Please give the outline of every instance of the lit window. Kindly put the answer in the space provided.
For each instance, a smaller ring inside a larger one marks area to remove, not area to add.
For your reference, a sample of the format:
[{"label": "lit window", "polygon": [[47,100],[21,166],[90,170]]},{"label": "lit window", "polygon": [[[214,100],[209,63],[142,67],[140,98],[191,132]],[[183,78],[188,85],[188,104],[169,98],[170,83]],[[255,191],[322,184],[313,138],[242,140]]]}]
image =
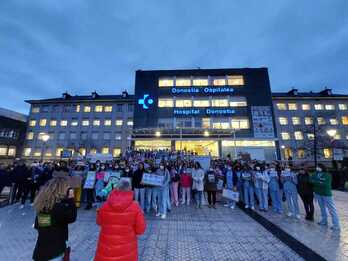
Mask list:
[{"label": "lit window", "polygon": [[294,134],[296,140],[303,140],[303,133],[300,131],[295,131]]},{"label": "lit window", "polygon": [[329,120],[330,124],[333,125],[338,125],[338,120],[336,118],[332,118],[330,119]]},{"label": "lit window", "polygon": [[324,148],[323,150],[324,158],[328,159],[332,157],[332,149],[328,148]]},{"label": "lit window", "polygon": [[113,151],[112,155],[113,153],[113,157],[119,157],[121,153],[121,149],[119,148],[114,148]]},{"label": "lit window", "polygon": [[338,105],[340,110],[347,110],[347,104],[340,104]]},{"label": "lit window", "polygon": [[232,119],[231,121],[231,125],[232,129],[248,129],[249,127],[249,120],[247,119]]},{"label": "lit window", "polygon": [[224,78],[214,78],[212,82],[213,85],[216,86],[225,86],[226,84],[226,79]]},{"label": "lit window", "polygon": [[318,117],[317,119],[318,125],[322,125],[326,124],[326,120],[322,117]]},{"label": "lit window", "polygon": [[344,125],[348,125],[348,116],[343,116],[341,118],[343,126]]},{"label": "lit window", "polygon": [[292,124],[295,125],[300,125],[301,123],[301,121],[299,117],[292,117]]},{"label": "lit window", "polygon": [[80,155],[85,156],[86,154],[86,149],[84,148],[80,148],[79,151]]},{"label": "lit window", "polygon": [[314,106],[315,110],[323,110],[324,108],[323,104],[315,104]]},{"label": "lit window", "polygon": [[276,105],[278,110],[287,110],[287,107],[285,103],[277,103]]},{"label": "lit window", "polygon": [[116,120],[115,123],[116,126],[122,126],[123,124],[123,120]]},{"label": "lit window", "polygon": [[34,151],[34,155],[32,156],[36,157],[40,157],[41,155],[41,151],[37,150],[38,151]]},{"label": "lit window", "polygon": [[310,140],[314,140],[314,134],[312,133],[308,133],[307,136],[308,139]]},{"label": "lit window", "polygon": [[82,122],[82,126],[89,126],[89,120],[83,120]]},{"label": "lit window", "polygon": [[112,106],[105,106],[104,108],[104,112],[112,112]]},{"label": "lit window", "polygon": [[280,125],[287,125],[288,123],[288,119],[284,117],[280,117],[278,118]]},{"label": "lit window", "polygon": [[170,78],[162,78],[160,79],[159,80],[159,87],[170,87],[174,86],[174,80]]},{"label": "lit window", "polygon": [[305,124],[308,125],[312,125],[313,123],[313,118],[311,117],[305,117]]},{"label": "lit window", "polygon": [[288,132],[282,132],[281,135],[282,139],[285,140],[289,140],[290,138],[290,136]]},{"label": "lit window", "polygon": [[56,157],[60,157],[63,151],[63,148],[60,147],[56,149]]},{"label": "lit window", "polygon": [[133,120],[128,120],[127,122],[127,126],[133,126]]},{"label": "lit window", "polygon": [[202,118],[202,128],[210,128],[210,118]]},{"label": "lit window", "polygon": [[23,152],[23,154],[25,157],[29,157],[31,153],[31,148],[25,148]]},{"label": "lit window", "polygon": [[80,112],[80,105],[75,105],[75,112]]},{"label": "lit window", "polygon": [[108,120],[104,120],[104,126],[111,126],[112,122],[110,119],[106,119]]},{"label": "lit window", "polygon": [[50,122],[50,126],[53,127],[57,126],[57,120],[51,120]]},{"label": "lit window", "polygon": [[28,132],[27,135],[27,140],[33,140],[34,136],[34,133],[32,132]]},{"label": "lit window", "polygon": [[302,110],[306,110],[304,111],[309,110],[311,109],[311,108],[310,104],[302,104]]},{"label": "lit window", "polygon": [[191,86],[191,82],[190,78],[178,78],[176,79],[176,83],[175,85],[179,87],[187,86]]},{"label": "lit window", "polygon": [[247,106],[246,98],[244,97],[231,97],[229,103],[230,107],[243,107]]},{"label": "lit window", "polygon": [[176,103],[176,107],[192,107],[192,101],[190,100],[176,100],[175,105]]},{"label": "lit window", "polygon": [[289,103],[288,105],[288,109],[291,110],[297,110],[297,104],[295,103]]},{"label": "lit window", "polygon": [[196,100],[197,99],[193,100],[193,106],[196,107],[210,107],[210,101],[208,100],[202,100],[200,99]]},{"label": "lit window", "polygon": [[340,133],[336,133],[336,135],[332,138],[335,140],[340,140],[341,138],[341,134]]},{"label": "lit window", "polygon": [[91,107],[89,106],[84,106],[84,112],[88,113],[91,112]]},{"label": "lit window", "polygon": [[71,126],[75,127],[78,126],[78,120],[72,120],[71,122]]},{"label": "lit window", "polygon": [[109,140],[111,135],[111,133],[109,132],[104,132],[103,135],[103,139],[105,140]]},{"label": "lit window", "polygon": [[174,102],[173,99],[167,98],[168,99],[164,98],[159,98],[158,103],[158,107],[162,108],[165,107],[172,107],[174,106]]},{"label": "lit window", "polygon": [[109,148],[108,147],[104,147],[101,149],[101,153],[104,154],[108,154],[109,152]]},{"label": "lit window", "polygon": [[217,122],[213,122],[213,128],[216,129],[229,129],[230,127],[230,123],[227,121],[221,121]]},{"label": "lit window", "polygon": [[65,127],[69,124],[68,123],[67,120],[61,120],[60,125],[60,126]]},{"label": "lit window", "polygon": [[103,106],[99,105],[95,106],[95,112],[103,112]]},{"label": "lit window", "polygon": [[305,158],[305,150],[303,149],[298,149],[297,152],[297,158],[301,159]]},{"label": "lit window", "polygon": [[32,107],[32,111],[31,109],[32,113],[39,113],[40,112],[40,108],[38,107]]},{"label": "lit window", "polygon": [[331,104],[326,104],[325,106],[325,110],[335,110],[335,105]]},{"label": "lit window", "polygon": [[39,124],[42,128],[43,127],[46,126],[47,122],[47,119],[40,119]]},{"label": "lit window", "polygon": [[36,120],[30,120],[29,122],[29,126],[33,127],[36,126]]},{"label": "lit window", "polygon": [[119,133],[115,134],[115,139],[117,140],[121,140],[122,137],[121,134],[117,134]]},{"label": "lit window", "polygon": [[228,99],[213,99],[212,102],[212,106],[215,107],[227,107],[229,106],[229,102]]},{"label": "lit window", "polygon": [[100,126],[100,120],[93,120],[93,126]]},{"label": "lit window", "polygon": [[227,76],[227,84],[231,86],[245,85],[244,84],[244,79],[242,75],[236,75],[232,76]]},{"label": "lit window", "polygon": [[193,86],[208,86],[209,82],[208,84],[208,79],[206,78],[194,78],[193,81]]},{"label": "lit window", "polygon": [[91,154],[96,154],[97,152],[98,151],[94,148],[91,148],[89,152]]}]

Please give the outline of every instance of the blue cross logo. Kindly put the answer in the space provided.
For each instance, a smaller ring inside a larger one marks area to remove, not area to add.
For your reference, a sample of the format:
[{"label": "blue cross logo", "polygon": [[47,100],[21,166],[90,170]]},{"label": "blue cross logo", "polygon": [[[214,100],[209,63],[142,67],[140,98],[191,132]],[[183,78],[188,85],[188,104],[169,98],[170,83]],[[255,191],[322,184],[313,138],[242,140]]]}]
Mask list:
[{"label": "blue cross logo", "polygon": [[143,98],[139,99],[138,102],[139,105],[142,105],[143,109],[149,109],[149,105],[153,104],[153,102],[154,102],[152,98],[149,97],[149,94],[144,94]]}]

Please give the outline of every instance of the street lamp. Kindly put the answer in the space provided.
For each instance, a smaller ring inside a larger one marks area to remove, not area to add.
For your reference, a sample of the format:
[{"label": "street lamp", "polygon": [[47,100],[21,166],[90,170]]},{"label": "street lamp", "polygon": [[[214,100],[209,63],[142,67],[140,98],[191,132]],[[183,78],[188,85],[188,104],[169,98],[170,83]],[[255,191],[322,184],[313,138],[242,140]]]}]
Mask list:
[{"label": "street lamp", "polygon": [[43,158],[44,148],[47,142],[50,138],[50,136],[48,135],[49,134],[43,133],[40,138],[41,138],[41,139],[43,142],[41,153],[41,162],[43,162]]},{"label": "street lamp", "polygon": [[160,137],[161,136],[161,132],[160,131],[156,131],[155,134],[156,137]]}]

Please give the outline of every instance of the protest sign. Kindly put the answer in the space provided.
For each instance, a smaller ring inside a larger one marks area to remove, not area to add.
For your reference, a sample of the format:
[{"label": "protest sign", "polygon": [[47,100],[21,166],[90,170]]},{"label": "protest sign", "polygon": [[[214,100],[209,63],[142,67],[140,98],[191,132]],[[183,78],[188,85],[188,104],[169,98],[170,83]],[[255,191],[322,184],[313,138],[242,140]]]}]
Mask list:
[{"label": "protest sign", "polygon": [[237,192],[232,191],[234,190],[224,189],[223,188],[223,192],[222,196],[231,200],[235,201],[239,201],[239,193]]},{"label": "protest sign", "polygon": [[87,173],[86,180],[84,185],[84,189],[93,189],[95,184],[96,178],[96,172],[94,171],[88,171]]},{"label": "protest sign", "polygon": [[143,184],[157,186],[162,186],[163,184],[163,182],[164,176],[150,174],[148,173],[144,173],[143,175],[142,182]]}]

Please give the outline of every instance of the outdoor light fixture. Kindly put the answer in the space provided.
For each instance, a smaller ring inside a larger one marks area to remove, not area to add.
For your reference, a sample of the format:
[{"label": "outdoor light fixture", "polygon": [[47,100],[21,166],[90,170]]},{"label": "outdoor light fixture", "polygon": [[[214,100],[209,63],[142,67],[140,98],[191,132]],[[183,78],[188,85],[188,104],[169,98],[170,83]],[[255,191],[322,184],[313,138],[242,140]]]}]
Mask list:
[{"label": "outdoor light fixture", "polygon": [[47,134],[43,134],[41,135],[41,139],[43,142],[47,142],[50,138],[51,137]]},{"label": "outdoor light fixture", "polygon": [[156,131],[155,134],[156,137],[160,137],[161,135],[160,131]]},{"label": "outdoor light fixture", "polygon": [[337,130],[335,129],[330,129],[326,131],[329,136],[333,138],[334,137],[336,136],[337,132]]},{"label": "outdoor light fixture", "polygon": [[285,149],[285,146],[283,145],[280,146],[282,147],[280,148]]},{"label": "outdoor light fixture", "polygon": [[208,131],[204,131],[204,135],[205,137],[209,137],[209,135],[210,135]]}]

